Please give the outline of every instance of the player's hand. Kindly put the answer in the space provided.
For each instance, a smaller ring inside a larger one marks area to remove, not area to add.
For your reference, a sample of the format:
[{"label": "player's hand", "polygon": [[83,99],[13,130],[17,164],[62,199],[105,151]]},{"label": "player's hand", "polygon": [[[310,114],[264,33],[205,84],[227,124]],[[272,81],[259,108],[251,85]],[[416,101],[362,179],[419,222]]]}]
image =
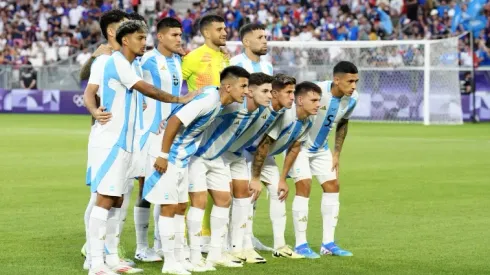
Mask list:
[{"label": "player's hand", "polygon": [[333,157],[332,162],[332,166],[331,171],[333,172],[335,171],[337,175],[337,179],[338,178],[339,166],[339,156],[338,154],[334,154]]},{"label": "player's hand", "polygon": [[107,124],[105,123],[109,122],[112,117],[112,113],[104,111],[107,109],[103,106],[99,106],[101,107],[97,108],[93,115],[94,118],[102,125]]},{"label": "player's hand", "polygon": [[220,50],[223,55],[224,55],[225,59],[231,59],[231,54],[227,48],[225,47],[220,47]]},{"label": "player's hand", "polygon": [[178,49],[177,54],[178,54],[183,57],[184,56],[187,54],[183,47],[182,47]]},{"label": "player's hand", "polygon": [[162,120],[159,125],[159,126],[158,130],[157,135],[161,134],[164,130],[166,125],[166,120]]},{"label": "player's hand", "polygon": [[278,187],[278,192],[279,200],[282,202],[287,199],[289,191],[289,188],[285,180],[281,179],[279,182]]},{"label": "player's hand", "polygon": [[178,103],[185,104],[186,104],[196,97],[196,96],[200,95],[203,91],[203,89],[201,89],[196,91],[188,93],[188,94],[182,97],[179,97]]},{"label": "player's hand", "polygon": [[168,164],[168,160],[160,157],[158,157],[155,162],[154,167],[156,170],[157,171],[162,174],[166,172]]},{"label": "player's hand", "polygon": [[252,179],[250,182],[249,188],[251,197],[252,197],[252,202],[254,202],[257,200],[261,193],[262,189],[262,185],[260,181],[261,180]]},{"label": "player's hand", "polygon": [[101,44],[97,49],[92,55],[93,58],[95,58],[101,55],[111,55],[113,50],[111,46],[108,44]]},{"label": "player's hand", "polygon": [[142,104],[143,111],[146,110],[147,106],[147,104],[145,103]]}]

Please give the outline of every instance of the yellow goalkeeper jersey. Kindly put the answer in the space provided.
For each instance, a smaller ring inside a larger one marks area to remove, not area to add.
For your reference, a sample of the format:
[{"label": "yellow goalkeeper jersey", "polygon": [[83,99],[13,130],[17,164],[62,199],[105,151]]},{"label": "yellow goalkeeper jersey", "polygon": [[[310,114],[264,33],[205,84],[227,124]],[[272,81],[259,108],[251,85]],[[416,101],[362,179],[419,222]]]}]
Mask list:
[{"label": "yellow goalkeeper jersey", "polygon": [[183,78],[187,81],[188,91],[192,92],[209,85],[220,86],[220,74],[223,69],[229,65],[229,60],[221,51],[217,51],[212,49],[206,45],[202,45],[202,46],[192,51],[183,58],[182,69]]}]

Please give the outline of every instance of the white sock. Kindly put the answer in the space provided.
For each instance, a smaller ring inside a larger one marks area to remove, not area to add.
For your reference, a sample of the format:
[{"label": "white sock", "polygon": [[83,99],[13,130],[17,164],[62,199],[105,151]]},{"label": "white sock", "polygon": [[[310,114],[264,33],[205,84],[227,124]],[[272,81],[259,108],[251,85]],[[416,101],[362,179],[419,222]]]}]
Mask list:
[{"label": "white sock", "polygon": [[207,260],[216,262],[221,259],[222,253],[222,244],[226,235],[225,233],[229,220],[229,211],[230,211],[229,207],[219,207],[214,204],[211,213],[210,221],[211,229],[211,235],[209,247],[209,252],[207,258]]},{"label": "white sock", "polygon": [[285,239],[286,219],[286,207],[285,202],[281,202],[277,193],[278,191],[278,187],[270,184],[267,187],[269,191],[270,197],[270,217],[272,224],[274,240],[274,249],[280,248],[286,245]]},{"label": "white sock", "polygon": [[237,252],[242,251],[243,248],[245,232],[247,228],[247,224],[248,216],[251,205],[251,198],[233,198],[232,204],[231,227],[231,246],[233,252]]},{"label": "white sock", "polygon": [[154,220],[154,248],[155,250],[159,250],[162,248],[161,243],[159,230],[158,221],[159,221],[161,205],[157,204],[155,205],[154,206],[153,214]]},{"label": "white sock", "polygon": [[148,248],[148,232],[149,222],[150,210],[149,208],[137,207],[135,205],[134,210],[134,218],[136,237],[137,248],[136,249],[137,251],[146,248]]},{"label": "white sock", "polygon": [[134,187],[133,180],[132,178],[128,186],[128,192],[123,195],[124,199],[120,209],[121,209],[120,217],[119,232],[118,231],[120,237],[121,235],[123,230],[127,215],[128,209],[130,204],[131,194]]},{"label": "white sock", "polygon": [[120,230],[119,229],[121,218],[121,208],[111,208],[109,212],[107,223],[107,227],[105,243],[106,250],[106,262],[108,266],[115,266],[119,264],[120,260],[118,254],[119,234]]},{"label": "white sock", "polygon": [[201,231],[202,227],[202,223],[204,215],[204,210],[197,208],[191,206],[187,214],[187,223],[190,252],[190,259],[192,264],[198,264],[201,260],[202,255],[201,254],[201,237],[202,233]]},{"label": "white sock", "polygon": [[160,216],[158,221],[160,230],[160,237],[162,245],[162,248],[164,256],[165,265],[173,265],[175,262],[175,253],[174,249],[175,245],[175,222],[173,217]]},{"label": "white sock", "polygon": [[335,228],[337,224],[339,212],[339,193],[323,193],[322,198],[321,207],[321,211],[323,219],[323,238],[322,243],[327,244],[334,241]]},{"label": "white sock", "polygon": [[295,231],[296,243],[296,247],[301,245],[307,243],[306,233],[308,220],[308,205],[309,199],[301,196],[295,196],[292,206],[293,218],[294,227]]},{"label": "white sock", "polygon": [[91,265],[94,267],[104,264],[104,259],[103,255],[104,251],[104,241],[106,237],[107,223],[109,211],[103,208],[96,206],[94,206],[91,212],[89,224],[90,240]]},{"label": "white sock", "polygon": [[97,193],[91,193],[90,199],[87,206],[84,217],[85,228],[86,238],[85,250],[86,252],[86,258],[90,260],[91,256],[90,251],[90,238],[89,223],[91,212],[96,203]]},{"label": "white sock", "polygon": [[185,261],[185,257],[183,252],[185,240],[185,216],[183,215],[177,215],[177,213],[174,217],[175,229],[175,259],[179,262],[181,262]]},{"label": "white sock", "polygon": [[253,218],[255,213],[255,209],[256,201],[255,203],[251,203],[249,207],[248,208],[247,222],[244,236],[243,241],[243,249],[245,250],[254,248],[253,245],[252,241],[253,235]]}]

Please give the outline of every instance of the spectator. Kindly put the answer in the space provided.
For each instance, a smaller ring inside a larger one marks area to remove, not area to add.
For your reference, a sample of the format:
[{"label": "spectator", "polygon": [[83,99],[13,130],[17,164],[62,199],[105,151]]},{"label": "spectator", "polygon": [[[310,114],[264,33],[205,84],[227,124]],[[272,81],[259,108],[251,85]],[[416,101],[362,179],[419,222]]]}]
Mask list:
[{"label": "spectator", "polygon": [[88,48],[83,48],[82,52],[79,53],[76,58],[76,60],[82,67],[85,64],[88,59],[90,59],[92,53],[88,52]]}]

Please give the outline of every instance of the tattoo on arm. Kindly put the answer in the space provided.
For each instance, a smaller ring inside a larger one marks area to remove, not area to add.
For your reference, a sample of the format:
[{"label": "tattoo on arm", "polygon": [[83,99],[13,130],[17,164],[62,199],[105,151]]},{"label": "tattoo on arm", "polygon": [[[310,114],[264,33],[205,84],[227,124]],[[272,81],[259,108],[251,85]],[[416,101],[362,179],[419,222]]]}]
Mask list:
[{"label": "tattoo on arm", "polygon": [[172,103],[178,103],[178,97],[176,97],[168,93],[153,86],[152,85],[153,89],[152,90],[155,94],[155,99],[156,99],[163,102]]},{"label": "tattoo on arm", "polygon": [[137,90],[143,94],[144,95],[154,99],[160,101],[168,103],[179,103],[179,97],[174,96],[162,90],[161,90],[154,86],[149,84],[142,80],[134,84],[132,88]]},{"label": "tattoo on arm", "polygon": [[92,57],[88,59],[82,67],[80,73],[80,79],[81,81],[88,80],[90,76],[90,72],[92,63],[94,62],[95,58]]},{"label": "tattoo on arm", "polygon": [[255,178],[260,178],[261,171],[266,158],[269,152],[269,148],[271,144],[275,141],[274,139],[267,135],[266,135],[259,144],[256,152],[254,158],[252,165],[252,177]]},{"label": "tattoo on arm", "polygon": [[341,119],[338,124],[336,129],[335,144],[335,153],[336,153],[340,154],[346,136],[348,131],[348,119]]}]

